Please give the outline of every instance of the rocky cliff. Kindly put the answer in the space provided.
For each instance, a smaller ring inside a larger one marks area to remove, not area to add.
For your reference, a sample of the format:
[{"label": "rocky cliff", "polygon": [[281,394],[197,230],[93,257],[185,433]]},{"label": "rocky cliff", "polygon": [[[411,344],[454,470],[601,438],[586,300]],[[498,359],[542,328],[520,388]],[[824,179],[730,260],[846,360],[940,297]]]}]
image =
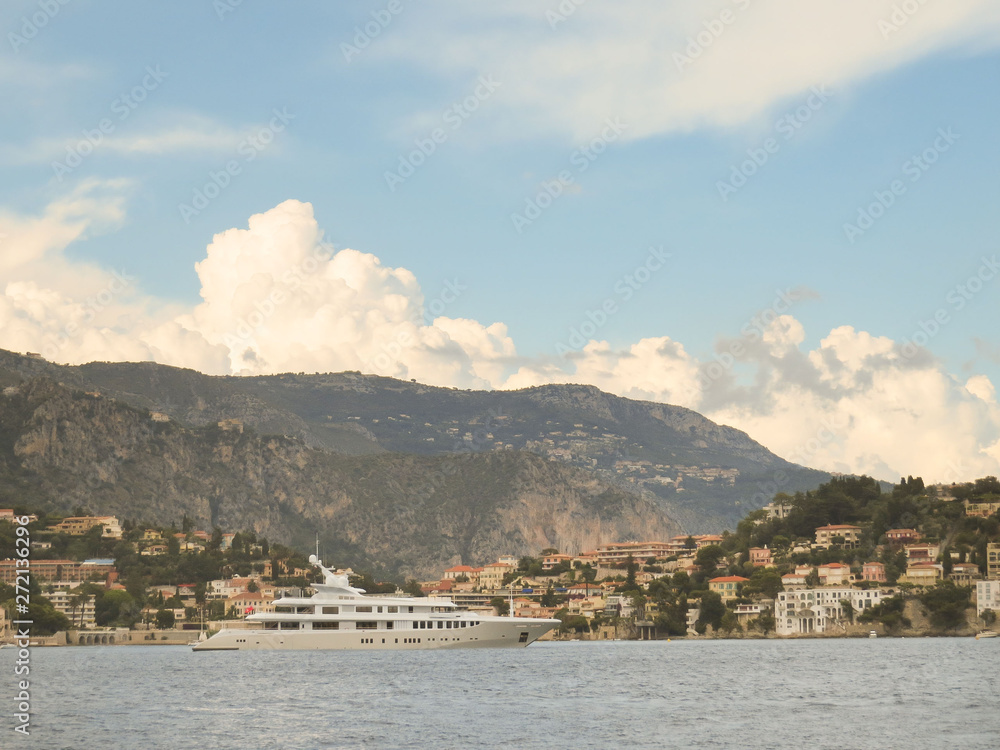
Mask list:
[{"label": "rocky cliff", "polygon": [[251,529],[273,540],[310,549],[316,533],[336,563],[366,566],[391,574],[426,578],[455,563],[483,564],[505,553],[528,554],[550,545],[572,553],[604,542],[633,538],[663,538],[680,532],[679,526],[657,504],[581,470],[519,449],[425,455],[381,451],[375,455],[347,455],[308,446],[301,438],[208,426],[197,427],[153,420],[149,411],[109,398],[72,389],[41,375],[22,380],[7,373],[0,403],[0,505],[29,504],[67,512],[78,506],[140,522],[170,524],[187,515],[201,528]]}]

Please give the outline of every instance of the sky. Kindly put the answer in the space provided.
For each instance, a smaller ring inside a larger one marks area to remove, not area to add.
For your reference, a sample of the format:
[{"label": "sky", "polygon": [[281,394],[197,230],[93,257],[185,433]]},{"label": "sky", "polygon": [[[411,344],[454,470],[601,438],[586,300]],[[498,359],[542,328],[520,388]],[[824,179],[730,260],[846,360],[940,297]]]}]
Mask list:
[{"label": "sky", "polygon": [[744,431],[785,458],[824,470],[951,482],[1000,472],[998,172],[1000,168],[1000,6],[989,0],[735,0],[691,1],[512,0],[498,4],[393,0],[347,3],[222,0],[181,3],[6,0],[0,20],[0,347],[66,363],[151,360],[213,374],[358,371],[462,388],[510,389],[557,382],[587,383],[623,396],[684,406]]}]

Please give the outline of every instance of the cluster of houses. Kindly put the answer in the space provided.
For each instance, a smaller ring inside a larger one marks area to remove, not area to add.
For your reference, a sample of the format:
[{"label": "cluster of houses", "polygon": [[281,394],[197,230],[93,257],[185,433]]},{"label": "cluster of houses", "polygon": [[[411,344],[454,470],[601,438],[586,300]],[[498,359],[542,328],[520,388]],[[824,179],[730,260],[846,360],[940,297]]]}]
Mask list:
[{"label": "cluster of houses", "polygon": [[[542,606],[539,595],[551,589],[567,599],[559,607],[589,620],[600,614],[649,619],[655,612],[655,605],[647,605],[643,612],[634,611],[631,597],[618,594],[623,563],[630,559],[640,563],[653,561],[663,573],[639,571],[636,583],[645,584],[664,573],[697,571],[696,550],[723,541],[718,535],[705,535],[694,537],[678,536],[666,542],[631,542],[603,545],[596,550],[576,555],[552,553],[542,557],[542,576],[519,576],[513,593],[504,583],[517,566],[514,557],[504,557],[484,567],[460,565],[447,569],[440,580],[422,583],[422,588],[429,596],[446,596],[469,608],[486,607],[497,596],[511,599],[517,616],[551,616],[558,608]],[[783,589],[776,598],[737,603],[748,577],[728,575],[709,579],[709,590],[716,592],[742,625],[770,610],[774,615],[778,635],[822,633],[845,622],[845,601],[855,613],[876,606],[897,591],[888,584],[884,563],[869,560],[856,573],[845,563],[833,562],[817,566],[799,565],[781,577]],[[946,574],[939,543],[922,541],[916,529],[891,529],[885,534],[888,548],[906,554],[906,570],[897,583],[927,588],[944,579],[976,588],[977,616],[988,609],[1000,611],[1000,544],[987,544],[987,573],[984,579],[977,564],[953,561]],[[837,547],[849,549],[860,546],[862,527],[838,523],[815,529],[815,542],[792,548],[793,553]],[[567,581],[567,576],[552,574],[568,567],[578,571],[586,563],[595,570],[594,582]],[[749,561],[755,567],[775,567],[770,548],[750,548]],[[699,612],[695,607],[688,612],[689,632],[693,632]],[[771,512],[782,513],[771,505]]]},{"label": "cluster of houses", "polygon": [[[607,615],[647,620],[656,615],[654,603],[636,612],[633,597],[617,593],[625,565],[630,560],[640,563],[635,582],[644,586],[659,576],[680,571],[697,572],[697,550],[723,542],[719,535],[678,536],[665,541],[608,543],[574,556],[549,550],[540,558],[540,568],[524,574],[514,556],[504,556],[485,566],[454,565],[437,580],[421,582],[421,590],[430,597],[445,597],[473,611],[494,612],[497,596],[510,603],[515,616],[550,617],[560,608],[589,620]],[[868,561],[856,572],[844,563],[834,562],[816,566],[799,565],[781,576],[782,589],[774,599],[744,600],[742,587],[751,579],[724,574],[708,580],[709,590],[716,592],[742,625],[771,610],[778,635],[822,633],[843,625],[846,601],[856,613],[877,605],[896,591],[888,585],[885,567],[880,561]],[[987,610],[1000,611],[1000,544],[987,544],[987,572],[984,578],[977,564],[953,561],[945,568],[939,543],[923,541],[915,529],[891,529],[886,534],[886,546],[905,554],[907,566],[897,582],[925,588],[945,579],[976,588],[977,616]],[[55,608],[67,615],[76,627],[94,627],[94,597],[81,596],[77,590],[82,582],[102,582],[106,590],[121,589],[113,559],[76,561],[33,559],[30,570]],[[205,588],[205,607],[230,617],[274,611],[274,600],[287,593],[304,593],[274,586],[270,561],[263,561],[260,573],[208,582]],[[165,605],[173,611],[175,621],[183,622],[193,607],[205,611],[196,600],[196,585],[182,584],[151,587],[155,602],[143,612],[144,620],[152,620]],[[815,528],[815,542],[792,547],[792,553],[836,547],[848,549],[861,545],[862,527],[839,523]],[[105,538],[122,539],[122,528],[114,516],[67,517],[49,530],[79,536],[100,525]],[[167,550],[162,532],[154,529],[145,529],[136,544],[140,554],[161,554]],[[212,538],[204,531],[176,535],[182,552],[204,548]],[[749,561],[755,568],[775,567],[770,548],[750,548]],[[12,584],[18,573],[13,559],[0,561],[0,580]],[[283,570],[284,575],[311,577],[312,569]],[[688,613],[689,632],[693,633],[699,610],[691,608]],[[788,507],[771,504],[764,509],[780,518]],[[230,548],[234,534],[222,534],[221,548]],[[13,511],[0,509],[0,520],[13,517]],[[545,593],[559,594],[558,607]],[[656,565],[650,570],[642,569],[648,562]]]}]

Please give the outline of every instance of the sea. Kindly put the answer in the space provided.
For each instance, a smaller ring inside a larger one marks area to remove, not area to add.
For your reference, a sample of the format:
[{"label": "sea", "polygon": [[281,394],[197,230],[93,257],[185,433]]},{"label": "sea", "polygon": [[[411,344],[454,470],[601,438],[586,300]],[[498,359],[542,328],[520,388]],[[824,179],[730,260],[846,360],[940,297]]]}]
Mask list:
[{"label": "sea", "polygon": [[128,646],[33,648],[30,657],[30,736],[15,733],[14,649],[0,650],[0,706],[4,710],[0,747],[86,750],[170,748],[306,749],[319,748],[601,748],[752,748],[814,750],[957,748],[972,750],[1000,749],[1000,639],[945,638],[883,639],[701,640],[536,643],[527,648],[404,652],[197,652],[179,646]]}]

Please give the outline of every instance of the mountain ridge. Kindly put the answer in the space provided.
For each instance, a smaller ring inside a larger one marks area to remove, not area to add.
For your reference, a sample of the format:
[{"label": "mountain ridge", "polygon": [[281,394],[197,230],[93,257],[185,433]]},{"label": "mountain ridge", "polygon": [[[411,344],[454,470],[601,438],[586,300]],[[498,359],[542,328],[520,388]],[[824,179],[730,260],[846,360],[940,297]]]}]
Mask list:
[{"label": "mountain ridge", "polygon": [[[760,487],[784,471],[783,490],[811,489],[831,475],[786,462],[740,430],[718,424],[685,407],[626,399],[587,385],[553,384],[512,391],[465,391],[352,372],[309,375],[288,373],[255,377],[215,376],[153,363],[90,363],[74,367],[0,350],[0,385],[20,390],[34,382],[33,419],[50,425],[48,437],[23,419],[19,427],[0,420],[0,429],[17,433],[8,455],[8,470],[34,472],[51,490],[59,485],[52,476],[97,477],[84,458],[85,428],[73,433],[74,448],[56,441],[36,456],[24,447],[51,440],[52,423],[74,425],[87,421],[76,410],[60,417],[45,411],[83,400],[118,404],[122,411],[101,413],[138,436],[147,475],[130,473],[119,491],[133,492],[135,505],[165,514],[168,506],[183,507],[208,524],[231,516],[213,514],[204,493],[226,491],[261,505],[254,522],[276,534],[279,527],[261,487],[307,498],[283,520],[293,528],[276,540],[296,541],[322,516],[317,509],[346,493],[350,502],[387,512],[386,501],[403,509],[416,498],[432,501],[441,484],[455,514],[461,505],[455,495],[466,474],[507,489],[482,511],[504,519],[508,549],[502,547],[503,536],[484,532],[463,542],[454,528],[435,559],[477,563],[480,552],[538,552],[531,544],[572,547],[652,534],[712,532],[733,526],[760,502]],[[236,452],[242,463],[220,479],[221,467],[193,463],[186,457],[192,440],[209,455],[227,456],[234,438],[217,424],[236,419],[244,437],[272,446],[279,475],[304,460],[312,480],[332,493],[329,501],[296,485],[281,489],[281,482],[261,482],[263,447],[255,454]],[[365,525],[370,541],[345,534],[344,547],[356,546],[366,560],[386,570],[425,570],[425,563],[392,558],[373,529]],[[176,473],[158,494],[149,492],[157,441],[167,440]],[[582,514],[577,531],[541,509],[561,495],[560,482],[570,483],[574,511]],[[631,521],[611,525],[594,506],[585,512],[586,498],[604,496]],[[381,476],[386,491],[372,493],[344,477],[347,470]],[[182,465],[200,485],[199,505],[180,498]],[[538,528],[516,524],[508,510],[526,497],[534,498],[521,510],[525,518],[548,519]],[[124,512],[126,505],[106,488],[93,496]],[[135,433],[134,420],[160,430]],[[160,412],[169,422],[151,423],[151,412]],[[89,456],[98,468],[111,459]],[[472,495],[483,489],[468,485],[462,490]],[[440,474],[446,465],[460,478]],[[553,467],[541,472],[538,460]],[[519,480],[505,483],[506,472]]]}]

